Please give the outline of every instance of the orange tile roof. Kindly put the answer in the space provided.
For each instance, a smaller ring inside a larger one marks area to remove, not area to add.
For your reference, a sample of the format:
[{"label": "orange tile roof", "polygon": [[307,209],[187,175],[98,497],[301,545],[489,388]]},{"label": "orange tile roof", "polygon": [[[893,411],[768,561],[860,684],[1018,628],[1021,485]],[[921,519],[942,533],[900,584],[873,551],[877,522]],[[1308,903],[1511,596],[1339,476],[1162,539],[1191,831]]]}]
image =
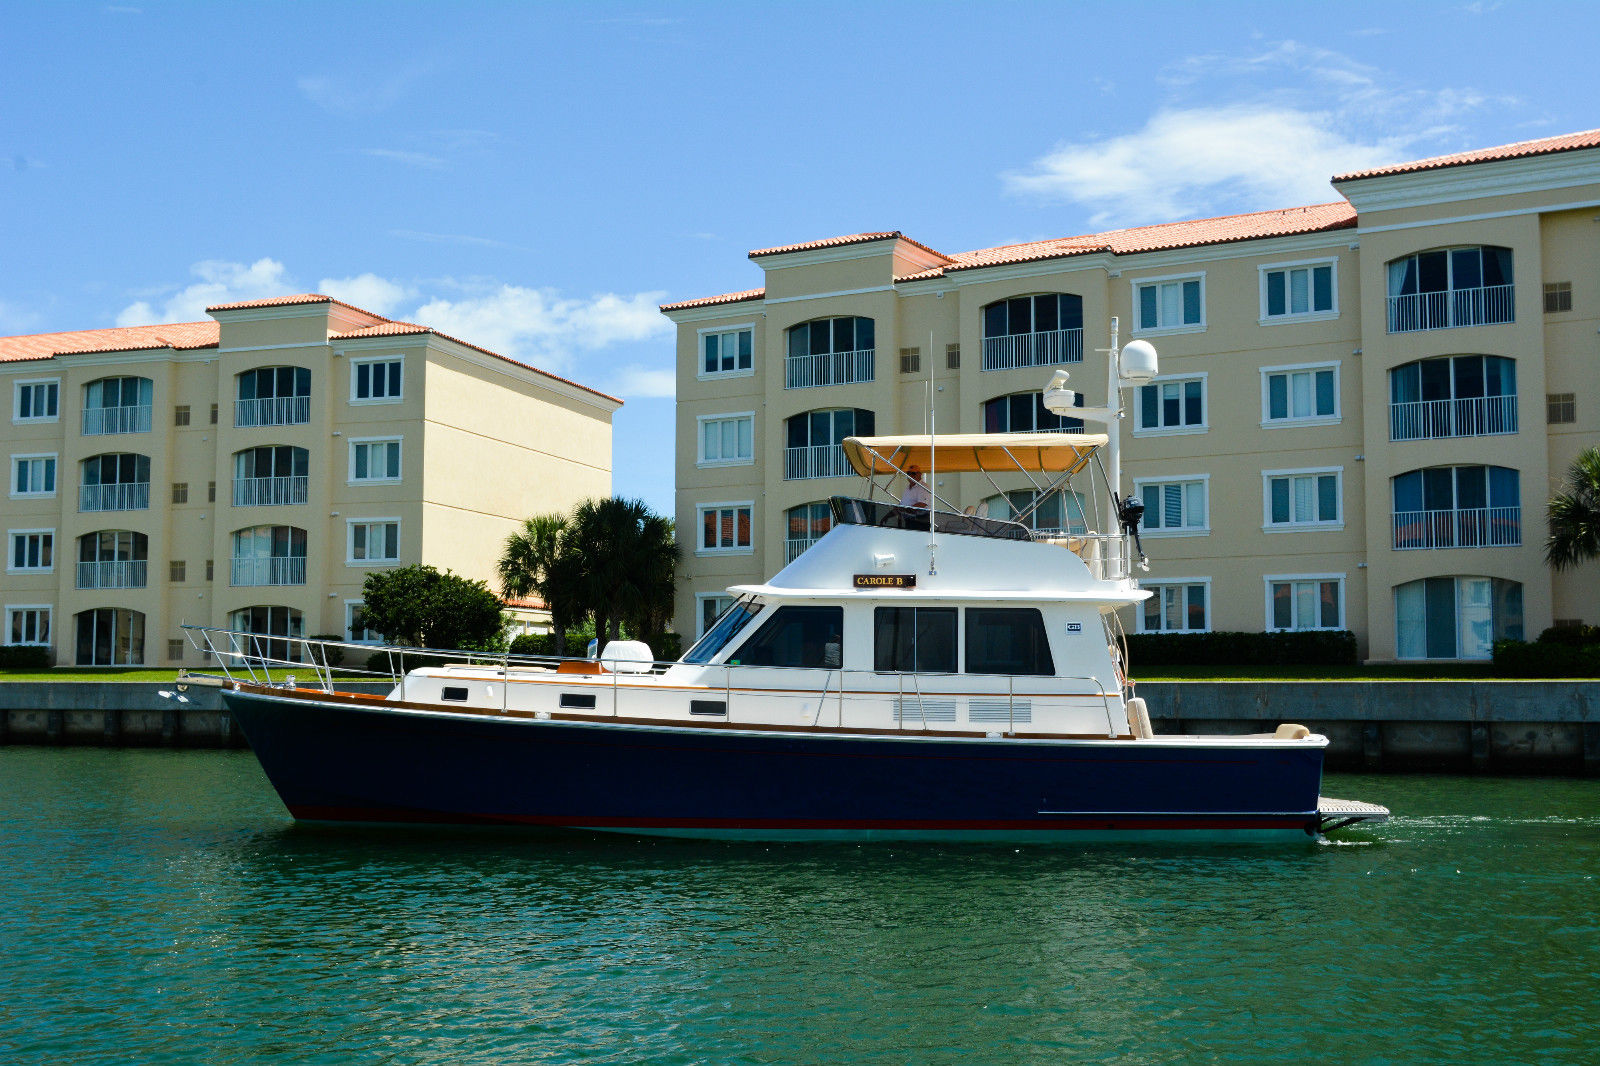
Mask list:
[{"label": "orange tile roof", "polygon": [[1600,147],[1600,129],[1596,129],[1552,137],[1469,151],[1334,176],[1331,180],[1335,183],[1379,176],[1432,170],[1477,163],[1542,155],[1588,148]]},{"label": "orange tile roof", "polygon": [[832,247],[838,247],[889,239],[899,239],[939,258],[948,260],[949,257],[904,235],[901,231],[889,231],[852,234],[789,245],[755,250],[748,253],[748,257],[752,259],[764,256]]},{"label": "orange tile roof", "polygon": [[287,296],[235,302],[208,306],[206,312],[226,311],[319,303],[336,304],[378,321],[387,321],[382,316],[328,296],[315,293],[304,293]]},{"label": "orange tile roof", "polygon": [[660,305],[659,309],[663,312],[699,307],[733,303],[763,299],[765,295],[765,288],[748,290]]},{"label": "orange tile roof", "polygon": [[215,321],[107,328],[7,337],[0,337],[0,362],[50,359],[58,355],[129,351],[165,348],[188,350],[218,346],[219,326]]}]

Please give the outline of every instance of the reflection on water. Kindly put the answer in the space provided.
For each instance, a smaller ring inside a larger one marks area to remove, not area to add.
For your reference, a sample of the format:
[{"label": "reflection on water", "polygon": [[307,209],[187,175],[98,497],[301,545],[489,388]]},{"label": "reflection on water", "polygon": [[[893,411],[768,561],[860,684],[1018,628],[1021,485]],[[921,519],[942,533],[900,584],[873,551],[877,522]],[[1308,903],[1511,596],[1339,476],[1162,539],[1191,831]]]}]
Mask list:
[{"label": "reflection on water", "polygon": [[1596,1037],[1600,782],[1395,777],[1331,779],[1325,791],[1391,805],[1395,821],[1330,843],[1295,847],[1037,848],[722,845],[524,834],[306,829],[290,824],[249,754],[0,749],[0,846],[10,868],[8,904],[1,910],[0,1061],[417,1063],[1184,1062],[1590,1062]]}]

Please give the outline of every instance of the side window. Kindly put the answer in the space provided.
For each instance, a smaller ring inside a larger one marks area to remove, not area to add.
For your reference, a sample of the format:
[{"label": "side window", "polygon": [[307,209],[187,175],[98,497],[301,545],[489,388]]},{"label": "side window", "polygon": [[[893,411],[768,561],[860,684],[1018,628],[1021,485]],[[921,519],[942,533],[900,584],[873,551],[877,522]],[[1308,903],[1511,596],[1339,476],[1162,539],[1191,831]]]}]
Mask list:
[{"label": "side window", "polygon": [[966,673],[974,674],[1054,676],[1055,671],[1041,612],[1036,608],[969,608],[966,612]]},{"label": "side window", "polygon": [[842,606],[787,606],[779,609],[728,661],[735,665],[810,668],[837,668],[842,650]]},{"label": "side window", "polygon": [[874,611],[875,671],[883,672],[953,673],[957,671],[957,608],[879,607]]}]

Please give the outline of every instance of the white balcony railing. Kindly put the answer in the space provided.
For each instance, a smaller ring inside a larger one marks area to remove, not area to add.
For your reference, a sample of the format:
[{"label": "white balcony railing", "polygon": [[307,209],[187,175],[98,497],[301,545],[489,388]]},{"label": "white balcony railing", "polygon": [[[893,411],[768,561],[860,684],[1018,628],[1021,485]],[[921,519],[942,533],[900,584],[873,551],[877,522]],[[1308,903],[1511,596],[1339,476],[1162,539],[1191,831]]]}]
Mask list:
[{"label": "white balcony railing", "polygon": [[271,557],[236,557],[231,560],[230,584],[234,586],[261,586],[304,585],[306,581],[306,559],[302,557],[275,556]]},{"label": "white balcony railing", "polygon": [[76,588],[81,589],[115,589],[147,587],[147,560],[129,560],[125,561],[80,561],[77,565]]},{"label": "white balcony railing", "polygon": [[152,407],[148,405],[136,406],[99,407],[87,408],[82,413],[82,434],[87,435],[98,435],[149,432],[152,427]]},{"label": "white balcony railing", "polygon": [[1393,516],[1393,546],[1396,550],[1504,546],[1521,546],[1520,506],[1483,508],[1395,512]]},{"label": "white balcony railing", "polygon": [[790,355],[786,357],[786,373],[785,388],[800,388],[874,381],[874,348],[853,351],[800,356]]},{"label": "white balcony railing", "polygon": [[785,480],[794,480],[842,476],[849,474],[851,470],[842,448],[837,443],[826,445],[785,448]]},{"label": "white balcony railing", "polygon": [[140,510],[149,509],[150,491],[150,482],[132,482],[115,484],[87,485],[80,486],[80,512]]},{"label": "white balcony railing", "polygon": [[310,396],[292,396],[236,400],[235,411],[235,427],[273,426],[303,424],[310,421]]},{"label": "white balcony railing", "polygon": [[1394,403],[1390,404],[1391,441],[1397,441],[1517,433],[1517,397],[1513,395]]},{"label": "white balcony railing", "polygon": [[986,371],[1081,362],[1083,358],[1083,332],[1081,328],[983,338],[982,368]]},{"label": "white balcony railing", "polygon": [[785,543],[785,565],[791,563],[809,548],[820,540],[820,536],[807,538],[786,538]]},{"label": "white balcony railing", "polygon": [[1514,321],[1514,285],[1500,285],[1388,296],[1388,333],[1395,333],[1490,324],[1510,323]]},{"label": "white balcony railing", "polygon": [[233,506],[269,506],[302,504],[308,501],[308,476],[294,476],[254,478],[235,478],[233,482]]}]

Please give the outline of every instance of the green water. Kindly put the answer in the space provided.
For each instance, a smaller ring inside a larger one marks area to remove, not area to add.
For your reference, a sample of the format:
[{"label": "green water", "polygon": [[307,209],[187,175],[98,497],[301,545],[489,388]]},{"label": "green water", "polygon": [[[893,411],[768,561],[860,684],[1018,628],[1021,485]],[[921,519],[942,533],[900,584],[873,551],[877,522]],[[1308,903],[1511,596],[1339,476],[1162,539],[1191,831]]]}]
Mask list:
[{"label": "green water", "polygon": [[292,826],[249,754],[0,748],[0,1063],[1196,1063],[1593,1063],[1600,1059],[1600,782],[1419,777],[1330,777],[1325,792],[1391,805],[1395,821],[1333,845],[1170,848],[778,847],[433,833],[316,831]]}]

